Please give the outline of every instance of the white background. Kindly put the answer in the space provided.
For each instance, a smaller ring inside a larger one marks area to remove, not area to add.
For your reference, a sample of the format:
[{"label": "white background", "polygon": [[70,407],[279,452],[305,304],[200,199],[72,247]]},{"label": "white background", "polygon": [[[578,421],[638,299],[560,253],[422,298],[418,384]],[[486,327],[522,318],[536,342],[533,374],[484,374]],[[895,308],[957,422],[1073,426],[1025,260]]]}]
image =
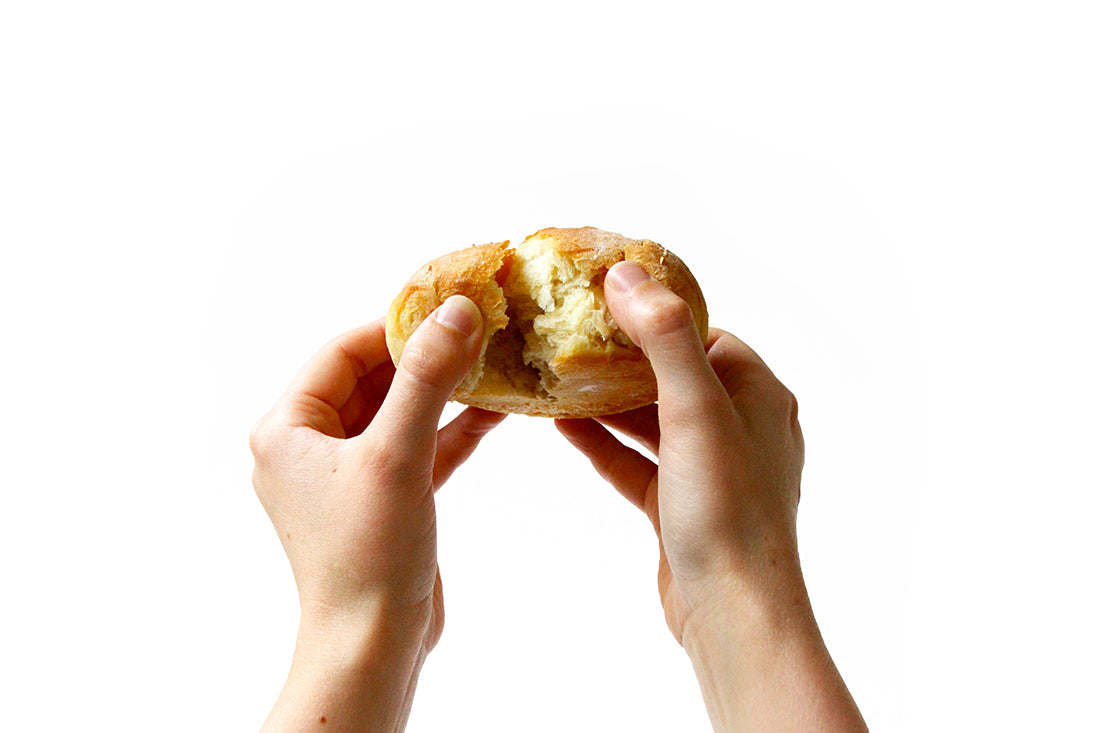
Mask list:
[{"label": "white background", "polygon": [[[713,322],[750,342],[798,396],[808,448],[799,536],[811,595],[828,646],[875,730],[1095,730],[1098,638],[1096,588],[1097,247],[1100,242],[1100,29],[1088,2],[966,2],[662,4],[601,2],[405,4],[193,2],[5,3],[0,13],[0,315],[3,337],[0,538],[0,728],[7,730],[251,730],[259,727],[287,674],[297,617],[295,590],[280,545],[251,489],[247,432],[301,365],[327,338],[381,315],[407,276],[428,258],[474,243],[520,238],[542,227],[590,225],[662,242],[690,264],[706,292]],[[689,663],[664,626],[655,586],[656,544],[646,521],[598,479],[545,421],[510,417],[438,496],[448,625],[423,674],[408,730],[707,730],[707,720]]]}]

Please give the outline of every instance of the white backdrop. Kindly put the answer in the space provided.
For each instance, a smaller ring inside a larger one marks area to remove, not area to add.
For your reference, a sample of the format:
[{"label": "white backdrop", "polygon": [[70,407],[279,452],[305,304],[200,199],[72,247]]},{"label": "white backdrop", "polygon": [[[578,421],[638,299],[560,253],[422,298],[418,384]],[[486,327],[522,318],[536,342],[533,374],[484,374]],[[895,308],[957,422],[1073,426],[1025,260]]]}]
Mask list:
[{"label": "white backdrop", "polygon": [[[594,226],[665,243],[693,268],[707,296],[713,322],[750,342],[799,398],[808,454],[799,527],[804,569],[827,644],[874,730],[1079,730],[1095,724],[1097,510],[1096,263],[1100,193],[1097,22],[1087,3],[963,2],[648,6],[610,3],[404,5],[256,3],[10,3],[0,11],[0,190],[3,507],[0,511],[0,730],[256,730],[288,671],[297,617],[295,589],[280,545],[251,489],[247,433],[304,361],[329,337],[381,315],[408,275],[429,258],[466,245],[522,237],[546,226]],[[707,719],[688,661],[665,628],[655,589],[656,544],[646,521],[599,480],[545,420],[510,417],[438,496],[448,626],[424,670],[408,730],[707,730]]]}]

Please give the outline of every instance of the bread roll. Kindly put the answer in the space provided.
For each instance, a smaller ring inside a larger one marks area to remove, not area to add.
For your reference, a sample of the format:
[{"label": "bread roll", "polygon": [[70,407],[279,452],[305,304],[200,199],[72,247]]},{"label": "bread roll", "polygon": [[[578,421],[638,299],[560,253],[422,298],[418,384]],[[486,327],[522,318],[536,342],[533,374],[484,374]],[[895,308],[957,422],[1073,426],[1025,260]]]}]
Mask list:
[{"label": "bread roll", "polygon": [[406,343],[420,322],[451,295],[460,294],[472,299],[484,316],[484,336],[478,361],[452,399],[493,411],[562,418],[590,417],[626,411],[653,402],[657,396],[655,377],[646,357],[615,324],[604,300],[603,279],[608,269],[618,261],[631,260],[684,299],[691,308],[700,337],[706,339],[708,317],[705,302],[697,282],[683,262],[661,245],[587,227],[576,229],[542,229],[512,249],[507,241],[470,247],[433,260],[415,273],[389,308],[386,321],[387,344],[396,365]]}]

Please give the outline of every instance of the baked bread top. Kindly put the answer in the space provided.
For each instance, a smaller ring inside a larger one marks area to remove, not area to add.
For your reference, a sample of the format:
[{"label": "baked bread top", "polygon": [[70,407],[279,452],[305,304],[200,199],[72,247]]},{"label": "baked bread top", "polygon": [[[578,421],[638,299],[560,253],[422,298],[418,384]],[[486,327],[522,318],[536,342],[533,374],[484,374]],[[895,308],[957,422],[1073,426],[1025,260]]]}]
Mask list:
[{"label": "baked bread top", "polygon": [[456,401],[490,410],[551,417],[590,417],[626,411],[653,402],[657,397],[656,383],[648,359],[615,324],[604,300],[603,277],[611,266],[626,259],[635,262],[685,300],[691,309],[701,338],[706,338],[708,317],[704,297],[693,275],[678,257],[654,241],[632,239],[590,227],[571,229],[543,228],[512,249],[507,241],[470,247],[433,260],[416,272],[390,306],[386,321],[387,344],[396,365],[406,343],[421,321],[453,294],[470,297],[484,317],[484,335],[478,362],[453,396]]}]

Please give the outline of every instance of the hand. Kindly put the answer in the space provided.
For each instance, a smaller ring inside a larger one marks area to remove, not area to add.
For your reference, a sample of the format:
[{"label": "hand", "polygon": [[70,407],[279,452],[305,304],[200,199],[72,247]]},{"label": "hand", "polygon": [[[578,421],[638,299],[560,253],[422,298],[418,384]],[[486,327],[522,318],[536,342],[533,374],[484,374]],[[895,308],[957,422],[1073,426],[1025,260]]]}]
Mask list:
[{"label": "hand", "polygon": [[[607,304],[620,328],[649,356],[658,382],[658,404],[595,420],[558,421],[559,430],[592,462],[598,473],[648,516],[659,538],[658,585],[668,627],[692,658],[716,729],[757,730],[862,729],[863,722],[824,646],[811,611],[798,559],[795,525],[804,448],[795,399],[754,352],[733,335],[713,328],[705,345],[700,341],[688,306],[633,262],[614,266],[604,279]],[[619,442],[607,427],[631,437],[658,457],[657,463]]]},{"label": "hand", "polygon": [[482,332],[481,314],[470,300],[457,295],[436,310],[409,340],[398,368],[392,366],[381,320],[350,332],[330,342],[308,363],[274,407],[253,429],[250,442],[256,459],[254,486],[286,550],[299,592],[302,617],[291,675],[265,729],[305,729],[323,722],[326,730],[388,730],[403,727],[420,665],[439,638],[443,623],[442,587],[437,564],[434,493],[472,452],[482,437],[505,416],[471,407],[437,432],[443,407],[476,360]]},{"label": "hand", "polygon": [[[754,352],[732,334],[712,328],[705,346],[699,340],[688,305],[631,263],[612,268],[605,281],[607,302],[618,324],[649,356],[658,380],[659,404],[593,421],[558,421],[559,430],[592,461],[598,472],[650,518],[660,540],[659,590],[670,630],[680,642],[688,615],[711,603],[722,603],[731,583],[750,586],[780,570],[788,573],[797,569],[795,522],[804,452],[795,399]],[[604,426],[608,426],[636,440],[660,458],[658,464],[620,443]]]}]

